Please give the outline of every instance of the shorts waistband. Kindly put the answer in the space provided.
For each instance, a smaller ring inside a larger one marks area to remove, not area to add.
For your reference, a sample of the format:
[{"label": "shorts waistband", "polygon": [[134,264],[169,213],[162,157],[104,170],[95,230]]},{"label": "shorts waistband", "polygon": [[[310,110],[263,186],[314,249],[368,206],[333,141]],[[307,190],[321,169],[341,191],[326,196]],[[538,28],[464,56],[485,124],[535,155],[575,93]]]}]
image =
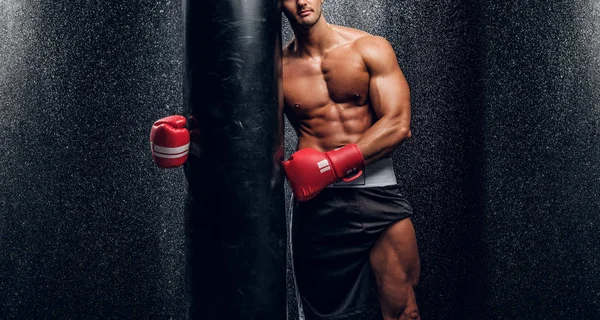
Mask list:
[{"label": "shorts waistband", "polygon": [[393,185],[397,184],[397,182],[393,167],[393,163],[391,158],[384,158],[365,167],[362,174],[354,180],[347,182],[340,180],[326,187],[329,188],[355,188],[378,187]]}]

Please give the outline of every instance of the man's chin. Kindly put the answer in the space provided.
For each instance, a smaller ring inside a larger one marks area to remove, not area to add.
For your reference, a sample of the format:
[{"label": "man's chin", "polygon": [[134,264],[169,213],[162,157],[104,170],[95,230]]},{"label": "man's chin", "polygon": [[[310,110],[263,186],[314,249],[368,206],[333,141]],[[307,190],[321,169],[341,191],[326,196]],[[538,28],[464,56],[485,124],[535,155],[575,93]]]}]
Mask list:
[{"label": "man's chin", "polygon": [[309,28],[315,25],[318,20],[306,20],[302,19],[298,21],[297,22],[298,26],[299,26],[303,28]]}]

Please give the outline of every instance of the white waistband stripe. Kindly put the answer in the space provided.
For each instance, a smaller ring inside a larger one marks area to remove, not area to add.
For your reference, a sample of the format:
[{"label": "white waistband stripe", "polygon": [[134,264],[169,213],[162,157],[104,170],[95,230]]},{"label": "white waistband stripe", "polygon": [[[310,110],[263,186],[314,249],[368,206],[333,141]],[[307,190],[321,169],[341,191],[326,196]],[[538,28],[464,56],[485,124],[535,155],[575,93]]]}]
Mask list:
[{"label": "white waistband stripe", "polygon": [[348,182],[340,181],[334,183],[328,186],[328,188],[354,188],[375,187],[393,185],[397,184],[396,176],[394,172],[393,163],[390,158],[384,158],[363,168],[363,174],[356,179]]}]

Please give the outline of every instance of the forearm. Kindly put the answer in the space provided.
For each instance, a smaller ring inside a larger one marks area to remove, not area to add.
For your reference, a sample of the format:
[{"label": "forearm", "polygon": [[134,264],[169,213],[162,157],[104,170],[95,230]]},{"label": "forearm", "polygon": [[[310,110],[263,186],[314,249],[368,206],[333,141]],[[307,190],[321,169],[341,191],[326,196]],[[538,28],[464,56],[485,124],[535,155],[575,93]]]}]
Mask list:
[{"label": "forearm", "polygon": [[410,123],[396,117],[383,116],[370,128],[363,135],[356,143],[364,158],[366,165],[370,164],[389,154],[400,144],[405,140],[411,137]]}]

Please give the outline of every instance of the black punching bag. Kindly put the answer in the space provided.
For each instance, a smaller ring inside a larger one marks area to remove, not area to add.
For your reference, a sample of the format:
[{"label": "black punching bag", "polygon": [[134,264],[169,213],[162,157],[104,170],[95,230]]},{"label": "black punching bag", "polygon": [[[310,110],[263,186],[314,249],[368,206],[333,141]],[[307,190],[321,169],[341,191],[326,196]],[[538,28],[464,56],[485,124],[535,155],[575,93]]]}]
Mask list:
[{"label": "black punching bag", "polygon": [[200,130],[199,147],[201,155],[191,157],[185,168],[189,188],[187,210],[188,269],[191,288],[190,319],[236,319],[282,320],[286,318],[285,263],[285,211],[282,173],[279,168],[283,144],[281,104],[279,84],[281,43],[280,36],[281,17],[278,2],[274,0],[185,1],[185,64],[184,97],[188,114],[196,120],[189,125]]}]

